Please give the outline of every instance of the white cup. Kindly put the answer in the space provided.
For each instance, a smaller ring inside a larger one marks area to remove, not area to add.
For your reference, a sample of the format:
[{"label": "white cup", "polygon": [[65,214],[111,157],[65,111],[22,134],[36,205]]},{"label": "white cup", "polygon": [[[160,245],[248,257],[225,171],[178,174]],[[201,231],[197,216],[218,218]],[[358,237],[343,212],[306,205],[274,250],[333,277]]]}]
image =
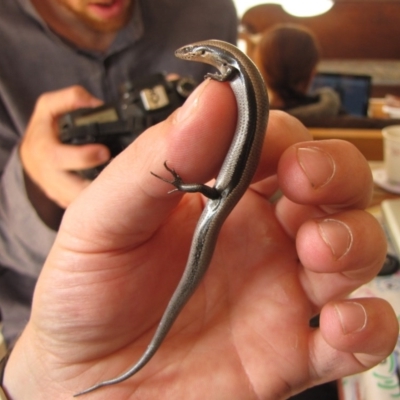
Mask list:
[{"label": "white cup", "polygon": [[400,125],[395,125],[386,127],[382,130],[384,146],[384,163],[388,181],[395,184],[400,184]]}]

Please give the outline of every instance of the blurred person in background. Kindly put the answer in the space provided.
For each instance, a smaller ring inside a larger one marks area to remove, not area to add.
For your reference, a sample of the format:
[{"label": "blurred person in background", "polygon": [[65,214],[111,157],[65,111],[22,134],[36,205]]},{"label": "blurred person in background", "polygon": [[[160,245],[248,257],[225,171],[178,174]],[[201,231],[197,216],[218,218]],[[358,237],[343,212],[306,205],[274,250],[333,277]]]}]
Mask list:
[{"label": "blurred person in background", "polygon": [[317,70],[317,66],[320,59],[320,48],[316,37],[308,28],[295,24],[277,24],[263,33],[255,49],[254,60],[262,73],[266,83],[270,97],[271,108],[283,110],[298,118],[317,117],[328,117],[338,115],[341,110],[340,96],[332,89],[327,87],[318,89],[315,93],[309,94],[309,88],[312,80]]}]

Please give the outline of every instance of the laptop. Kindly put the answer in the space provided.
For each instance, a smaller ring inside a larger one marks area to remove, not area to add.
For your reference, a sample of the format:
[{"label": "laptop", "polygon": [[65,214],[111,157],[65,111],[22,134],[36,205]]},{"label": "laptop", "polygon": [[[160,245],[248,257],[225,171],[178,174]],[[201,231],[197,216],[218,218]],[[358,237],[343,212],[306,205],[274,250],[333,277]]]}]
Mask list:
[{"label": "laptop", "polygon": [[317,73],[311,84],[310,93],[312,93],[317,89],[323,87],[330,87],[338,93],[340,97],[343,109],[350,115],[363,116],[363,117],[367,116],[369,101],[371,90],[371,76],[367,75],[339,74],[341,73]]}]

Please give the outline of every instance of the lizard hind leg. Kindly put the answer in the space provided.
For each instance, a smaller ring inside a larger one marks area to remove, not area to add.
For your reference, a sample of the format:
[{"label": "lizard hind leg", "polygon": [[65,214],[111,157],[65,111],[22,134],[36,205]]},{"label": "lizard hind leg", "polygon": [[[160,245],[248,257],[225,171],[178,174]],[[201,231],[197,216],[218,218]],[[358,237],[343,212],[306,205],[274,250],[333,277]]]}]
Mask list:
[{"label": "lizard hind leg", "polygon": [[168,172],[172,175],[173,179],[169,180],[158,175],[152,172],[150,173],[157,178],[174,186],[176,188],[167,193],[172,193],[178,191],[190,193],[201,193],[206,197],[210,199],[217,199],[220,197],[220,193],[215,187],[211,187],[203,184],[194,183],[190,184],[184,182],[180,176],[174,169],[169,167],[165,160],[164,166]]}]

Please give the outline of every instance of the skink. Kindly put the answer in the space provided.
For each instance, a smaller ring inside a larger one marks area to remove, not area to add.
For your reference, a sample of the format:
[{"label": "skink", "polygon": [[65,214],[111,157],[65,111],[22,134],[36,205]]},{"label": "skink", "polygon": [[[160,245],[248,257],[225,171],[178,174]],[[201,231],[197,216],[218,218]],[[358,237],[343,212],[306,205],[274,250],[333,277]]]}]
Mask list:
[{"label": "skink", "polygon": [[268,97],[263,80],[257,68],[250,59],[236,47],[226,42],[215,40],[209,40],[187,45],[177,50],[175,54],[178,58],[210,64],[218,69],[220,73],[210,73],[205,76],[221,82],[228,81],[235,95],[238,107],[238,116],[236,130],[229,150],[213,187],[200,184],[185,184],[178,174],[165,163],[165,168],[174,176],[171,181],[155,176],[174,185],[176,189],[185,192],[199,192],[205,195],[208,199],[195,230],[188,260],[182,277],[170,301],[154,335],[147,349],[137,363],[124,373],[113,379],[104,381],[76,394],[75,397],[92,391],[101,387],[119,383],[129,378],[143,368],[157,351],[182,309],[196,289],[210,264],[222,224],[248,188],[251,182],[259,162],[268,120],[269,108]]}]

